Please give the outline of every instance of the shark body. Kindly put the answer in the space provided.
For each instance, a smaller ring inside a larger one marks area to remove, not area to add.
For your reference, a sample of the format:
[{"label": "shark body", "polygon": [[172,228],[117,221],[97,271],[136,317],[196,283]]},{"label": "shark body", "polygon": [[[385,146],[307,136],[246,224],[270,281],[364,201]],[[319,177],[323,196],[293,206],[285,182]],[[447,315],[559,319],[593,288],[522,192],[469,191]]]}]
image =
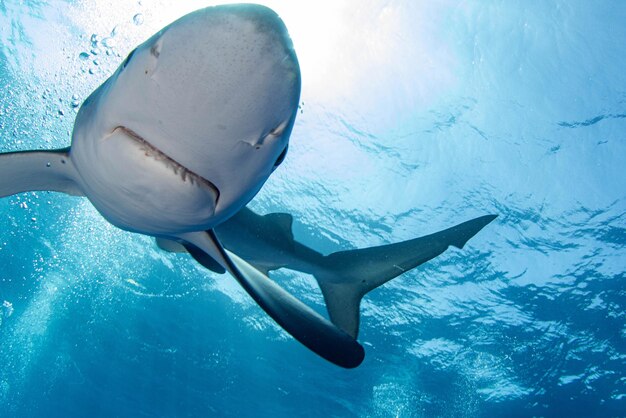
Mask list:
[{"label": "shark body", "polygon": [[[106,220],[124,230],[154,236],[163,249],[187,252],[212,271],[230,273],[263,310],[296,339],[323,358],[348,369],[359,365],[364,357],[363,347],[357,342],[360,300],[368,291],[443,252],[450,245],[460,247],[494,217],[482,217],[426,237],[387,246],[323,255],[293,239],[289,214],[257,215],[245,207],[284,158],[299,105],[301,79],[297,58],[284,23],[271,9],[256,5],[230,5],[200,9],[168,25],[130,53],[117,71],[85,100],[77,114],[70,148],[58,150],[37,150],[0,154],[0,197],[33,190],[49,190],[87,197]],[[311,273],[317,278],[325,298],[330,319],[324,318],[268,278],[268,271],[284,267]]]},{"label": "shark body", "polygon": [[[237,254],[266,275],[275,270],[285,268],[306,273],[314,276],[323,294],[328,313],[333,323],[356,339],[359,331],[360,302],[368,292],[440,255],[451,246],[462,249],[469,240],[494,219],[495,215],[481,216],[437,232],[401,242],[365,248],[344,250],[325,255],[295,239],[292,229],[293,217],[287,213],[273,213],[261,215],[246,207],[214,229],[225,248]],[[195,259],[209,269],[218,273],[225,272],[212,259],[205,257],[203,253],[173,241],[157,238],[156,243],[162,249],[169,252],[190,252]]]}]

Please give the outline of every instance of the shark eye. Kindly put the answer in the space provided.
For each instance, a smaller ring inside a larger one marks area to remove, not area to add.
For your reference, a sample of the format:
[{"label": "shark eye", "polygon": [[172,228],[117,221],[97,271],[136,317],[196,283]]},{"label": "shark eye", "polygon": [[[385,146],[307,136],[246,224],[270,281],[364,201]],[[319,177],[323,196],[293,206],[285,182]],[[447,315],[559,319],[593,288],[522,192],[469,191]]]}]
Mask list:
[{"label": "shark eye", "polygon": [[288,145],[287,145],[279,156],[274,164],[274,168],[278,167],[284,160],[286,156],[288,149]]},{"label": "shark eye", "polygon": [[125,69],[128,64],[130,61],[136,50],[136,48],[132,50],[124,61],[122,65],[122,69]]}]

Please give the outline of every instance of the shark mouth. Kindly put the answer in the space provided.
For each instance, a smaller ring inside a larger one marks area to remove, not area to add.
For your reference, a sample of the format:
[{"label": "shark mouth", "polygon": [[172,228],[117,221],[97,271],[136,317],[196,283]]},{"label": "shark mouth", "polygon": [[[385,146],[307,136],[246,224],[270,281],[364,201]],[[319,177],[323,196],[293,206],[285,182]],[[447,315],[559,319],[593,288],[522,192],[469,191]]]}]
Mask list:
[{"label": "shark mouth", "polygon": [[185,167],[155,147],[147,141],[140,135],[134,131],[124,126],[118,126],[112,131],[115,132],[120,130],[129,137],[139,143],[145,155],[163,163],[175,172],[174,173],[180,176],[183,181],[188,181],[192,184],[195,184],[207,187],[214,191],[216,195],[216,207],[220,196],[220,191],[213,183]]}]

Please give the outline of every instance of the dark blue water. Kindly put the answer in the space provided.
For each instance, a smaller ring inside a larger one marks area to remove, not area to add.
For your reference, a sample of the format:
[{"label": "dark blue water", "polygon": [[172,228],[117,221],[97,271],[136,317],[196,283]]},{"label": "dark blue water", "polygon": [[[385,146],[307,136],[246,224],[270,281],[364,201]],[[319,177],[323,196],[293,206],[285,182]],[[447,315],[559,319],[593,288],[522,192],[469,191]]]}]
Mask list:
[{"label": "dark blue water", "polygon": [[[363,302],[360,339],[368,352],[365,362],[356,370],[342,370],[313,355],[273,324],[228,275],[214,275],[186,256],[163,253],[149,238],[124,232],[106,223],[85,199],[47,192],[27,193],[0,200],[0,416],[39,417],[307,416],[366,417],[587,416],[626,416],[626,24],[626,4],[614,1],[474,2],[386,1],[347,2],[267,2],[283,17],[293,37],[303,71],[302,112],[296,122],[287,159],[251,204],[257,212],[292,212],[297,239],[323,252],[395,242],[434,232],[476,216],[493,213],[500,216],[460,250],[454,249],[370,293]],[[77,105],[111,73],[133,47],[173,19],[208,2],[77,2],[0,0],[0,152],[68,146]],[[322,298],[311,276],[280,270],[273,278],[320,311]]]}]

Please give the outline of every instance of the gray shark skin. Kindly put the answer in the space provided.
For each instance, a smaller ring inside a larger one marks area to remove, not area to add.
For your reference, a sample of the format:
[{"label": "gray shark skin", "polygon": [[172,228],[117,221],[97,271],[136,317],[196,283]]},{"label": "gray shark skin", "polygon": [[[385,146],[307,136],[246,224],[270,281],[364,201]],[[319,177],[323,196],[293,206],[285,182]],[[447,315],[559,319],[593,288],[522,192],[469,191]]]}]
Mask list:
[{"label": "gray shark skin", "polygon": [[[285,156],[298,109],[301,85],[300,68],[285,24],[272,10],[260,5],[244,4],[210,7],[193,12],[168,25],[131,52],[115,73],[83,102],[76,117],[70,147],[58,150],[29,150],[0,154],[0,197],[31,191],[50,190],[87,198],[108,222],[126,231],[153,236],[165,250],[187,250],[199,263],[216,272],[229,272],[261,308],[299,342],[328,361],[347,369],[360,365],[366,352],[357,341],[360,300],[368,291],[442,253],[450,244],[460,248],[494,217],[477,218],[441,232],[407,242],[323,256],[293,239],[290,214],[258,215],[245,208]],[[330,321],[271,281],[266,273],[281,266],[311,273],[317,278],[328,308]]]},{"label": "gray shark skin", "polygon": [[[358,337],[360,301],[366,293],[438,256],[451,246],[462,249],[468,240],[495,219],[497,215],[485,215],[432,234],[401,242],[373,247],[335,252],[326,256],[294,239],[292,229],[293,217],[286,213],[272,213],[262,216],[245,207],[231,218],[218,226],[215,231],[225,248],[243,258],[258,270],[266,274],[273,270],[285,268],[310,274],[315,277],[323,294],[328,314],[332,322],[355,339]],[[219,273],[224,272],[215,261],[191,247],[182,245],[175,242],[157,238],[156,243],[160,248],[170,252],[185,252],[187,247],[194,258],[210,270]]]}]

